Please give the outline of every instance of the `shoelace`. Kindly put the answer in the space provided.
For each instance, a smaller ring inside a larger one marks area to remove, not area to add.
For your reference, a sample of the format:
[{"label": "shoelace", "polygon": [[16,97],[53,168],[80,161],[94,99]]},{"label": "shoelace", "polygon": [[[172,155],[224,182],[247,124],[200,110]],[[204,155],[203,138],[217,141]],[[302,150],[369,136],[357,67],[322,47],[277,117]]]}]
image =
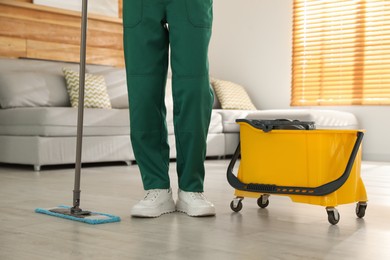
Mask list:
[{"label": "shoelace", "polygon": [[159,195],[161,191],[157,190],[148,190],[145,195],[144,198],[144,200],[149,200],[154,201]]}]

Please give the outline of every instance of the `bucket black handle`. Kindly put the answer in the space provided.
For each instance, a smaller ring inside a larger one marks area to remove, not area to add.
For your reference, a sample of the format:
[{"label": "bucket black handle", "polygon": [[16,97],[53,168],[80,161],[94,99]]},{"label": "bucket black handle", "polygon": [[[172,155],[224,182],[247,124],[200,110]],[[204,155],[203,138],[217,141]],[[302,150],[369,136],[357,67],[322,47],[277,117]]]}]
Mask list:
[{"label": "bucket black handle", "polygon": [[337,179],[317,187],[309,187],[287,186],[279,186],[272,184],[268,184],[244,183],[239,180],[233,173],[233,169],[236,162],[241,153],[240,148],[240,143],[239,143],[228,167],[227,174],[227,179],[230,185],[237,190],[253,192],[275,194],[287,194],[300,195],[321,196],[329,194],[335,191],[341,187],[345,183],[349,176],[364,135],[364,132],[358,131],[356,140],[350,156],[343,174]]},{"label": "bucket black handle", "polygon": [[315,128],[315,123],[312,121],[289,120],[287,119],[265,120],[255,120],[241,119],[237,119],[236,122],[238,123],[243,122],[241,123],[246,123],[250,125],[255,128],[263,130],[265,132],[269,132],[273,130],[274,129],[282,129],[287,130],[285,129],[302,130],[314,130]]}]

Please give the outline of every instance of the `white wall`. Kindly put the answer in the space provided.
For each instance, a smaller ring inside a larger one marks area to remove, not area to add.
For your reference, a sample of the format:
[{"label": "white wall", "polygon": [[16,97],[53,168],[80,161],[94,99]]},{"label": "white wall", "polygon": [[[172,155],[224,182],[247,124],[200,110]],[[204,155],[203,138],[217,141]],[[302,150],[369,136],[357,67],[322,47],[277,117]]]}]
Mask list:
[{"label": "white wall", "polygon": [[[119,10],[118,0],[88,0],[88,12],[92,14],[97,14],[114,17],[118,17],[119,13],[118,8]],[[52,1],[54,0],[33,0],[34,4],[42,5],[59,8],[64,9],[77,11],[81,11],[82,7],[82,1],[80,0]]]},{"label": "white wall", "polygon": [[[236,82],[246,87],[255,105],[260,109],[281,109],[290,108],[290,100],[292,29],[292,0],[214,0],[214,19],[213,36],[210,48],[210,73],[215,77]],[[363,159],[375,161],[390,161],[390,138],[388,133],[390,128],[390,106],[342,106],[338,107],[311,107],[315,109],[332,109],[352,112],[357,116],[362,128],[367,130],[363,143]]]}]

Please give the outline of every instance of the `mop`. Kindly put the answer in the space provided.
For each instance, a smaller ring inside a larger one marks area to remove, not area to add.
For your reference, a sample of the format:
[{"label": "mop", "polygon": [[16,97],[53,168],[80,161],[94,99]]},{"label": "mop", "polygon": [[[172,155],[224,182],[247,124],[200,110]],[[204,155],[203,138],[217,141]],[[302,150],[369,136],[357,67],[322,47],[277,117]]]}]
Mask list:
[{"label": "mop", "polygon": [[85,75],[86,51],[87,14],[87,0],[83,0],[82,5],[81,35],[80,58],[79,88],[79,103],[78,107],[77,130],[76,155],[75,176],[73,195],[73,207],[65,206],[62,205],[54,208],[49,208],[45,209],[41,208],[37,208],[35,212],[49,215],[82,222],[90,224],[98,224],[114,222],[120,222],[120,217],[109,214],[88,211],[80,209],[80,186],[82,145],[83,125],[84,99]]}]

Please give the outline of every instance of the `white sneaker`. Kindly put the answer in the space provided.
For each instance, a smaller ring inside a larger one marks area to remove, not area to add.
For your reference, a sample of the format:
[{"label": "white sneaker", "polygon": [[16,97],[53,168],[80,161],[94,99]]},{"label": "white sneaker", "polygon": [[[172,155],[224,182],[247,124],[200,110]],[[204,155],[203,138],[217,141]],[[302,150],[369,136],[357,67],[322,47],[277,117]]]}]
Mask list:
[{"label": "white sneaker", "polygon": [[182,212],[183,212],[190,216],[214,216],[215,214],[215,208],[213,204],[207,200],[201,192],[186,192],[179,189],[178,194],[178,199],[176,205],[176,210]]},{"label": "white sneaker", "polygon": [[135,205],[133,207],[131,211],[131,216],[138,217],[158,217],[163,214],[170,213],[175,211],[175,205],[174,201],[172,197],[172,193],[171,189],[152,189],[146,191],[144,198]]}]

